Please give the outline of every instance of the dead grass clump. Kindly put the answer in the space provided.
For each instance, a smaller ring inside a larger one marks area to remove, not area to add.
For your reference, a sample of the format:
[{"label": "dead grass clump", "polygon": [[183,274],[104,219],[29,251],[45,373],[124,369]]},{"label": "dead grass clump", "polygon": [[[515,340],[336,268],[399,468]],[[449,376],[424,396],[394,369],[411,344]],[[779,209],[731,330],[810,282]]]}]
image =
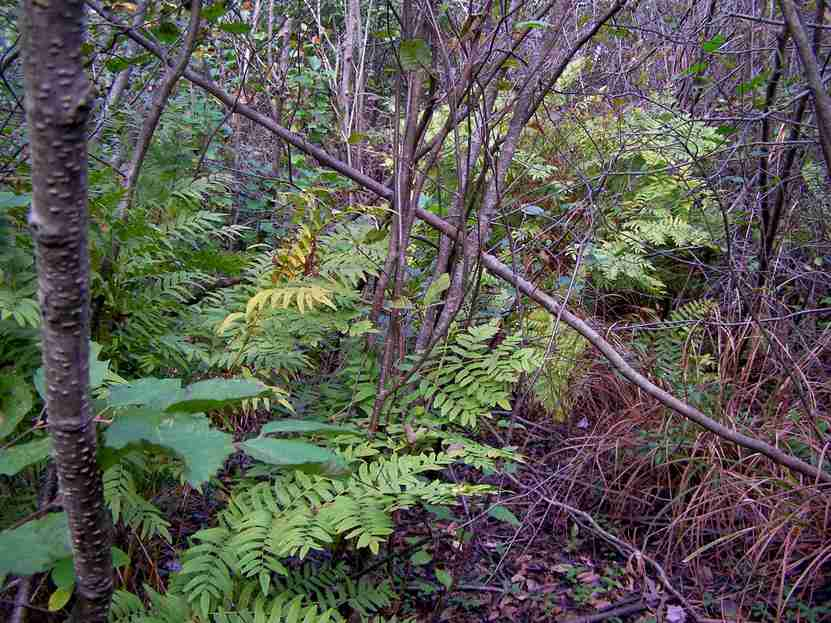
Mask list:
[{"label": "dead grass clump", "polygon": [[[767,458],[736,447],[665,410],[609,370],[597,364],[574,388],[573,435],[547,459],[568,467],[550,485],[549,496],[606,518],[664,565],[680,583],[689,600],[719,616],[729,610],[735,618],[749,617],[753,620],[808,620],[816,591],[831,584],[831,491],[772,463]],[[732,427],[763,439],[807,460],[828,462],[829,447],[821,431],[831,430],[827,393],[819,366],[806,361],[796,381],[781,381],[781,362],[762,350],[753,354],[753,370],[744,374],[744,384],[723,390],[720,417]],[[770,408],[773,400],[779,405],[804,405],[807,387],[813,417],[806,417],[795,408]],[[721,363],[732,360],[722,354]]]}]

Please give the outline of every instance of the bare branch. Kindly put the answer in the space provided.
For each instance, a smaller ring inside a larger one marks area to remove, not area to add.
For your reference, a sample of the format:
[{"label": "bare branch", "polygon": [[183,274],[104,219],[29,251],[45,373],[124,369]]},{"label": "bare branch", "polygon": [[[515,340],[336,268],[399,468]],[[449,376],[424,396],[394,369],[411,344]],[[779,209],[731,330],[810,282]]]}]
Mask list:
[{"label": "bare branch", "polygon": [[831,98],[824,88],[817,59],[793,0],[780,0],[780,5],[782,9],[788,29],[795,42],[813,97],[819,129],[820,143],[826,163],[827,170],[831,174]]},{"label": "bare branch", "polygon": [[173,65],[168,70],[163,79],[144,124],[128,169],[125,183],[126,193],[116,212],[117,220],[123,220],[131,205],[142,164],[159,121],[168,99],[173,89],[187,67],[194,48],[199,27],[200,20],[201,0],[191,0],[190,11],[190,21],[184,43]]}]

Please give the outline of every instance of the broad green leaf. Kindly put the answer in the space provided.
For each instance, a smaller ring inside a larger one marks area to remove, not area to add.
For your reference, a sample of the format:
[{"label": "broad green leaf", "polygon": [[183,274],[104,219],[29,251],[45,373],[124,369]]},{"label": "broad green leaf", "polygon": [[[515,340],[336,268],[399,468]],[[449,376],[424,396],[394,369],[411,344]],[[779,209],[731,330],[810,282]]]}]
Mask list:
[{"label": "broad green leaf", "polygon": [[150,408],[130,407],[118,415],[107,431],[105,437],[107,445],[117,448],[123,448],[129,444],[145,442],[171,450],[185,462],[185,477],[191,485],[196,486],[209,480],[222,466],[227,457],[233,452],[232,436],[212,428],[207,417],[201,414],[179,413],[163,413]]},{"label": "broad green leaf", "polygon": [[48,436],[41,439],[23,444],[16,445],[0,452],[0,475],[8,476],[12,476],[16,474],[26,467],[39,462],[47,458],[51,449],[51,440]]},{"label": "broad green leaf", "polygon": [[364,238],[363,242],[367,244],[378,242],[385,239],[388,235],[388,231],[382,228],[380,229],[374,229],[370,230]]},{"label": "broad green leaf", "polygon": [[423,508],[433,515],[437,521],[457,521],[456,516],[447,507],[429,504],[425,504]]},{"label": "broad green leaf", "polygon": [[261,396],[269,391],[268,387],[259,381],[240,379],[210,379],[193,384],[178,392],[177,398],[164,409],[168,412],[180,412],[193,413],[211,411],[225,406],[232,403]]},{"label": "broad green leaf", "polygon": [[33,396],[29,386],[22,377],[15,375],[2,375],[0,379],[0,439],[12,434],[17,426],[31,409],[33,405]]},{"label": "broad green leaf", "polygon": [[117,56],[110,59],[105,62],[105,66],[112,72],[117,73],[122,71],[132,66],[140,66],[147,65],[154,57],[148,54],[138,54],[129,58]]},{"label": "broad green leaf", "polygon": [[110,391],[108,405],[114,407],[121,407],[135,405],[145,405],[159,409],[163,409],[179,396],[181,388],[181,379],[174,379],[142,378],[123,385],[114,386]]},{"label": "broad green leaf", "polygon": [[0,193],[0,210],[11,208],[27,207],[31,201],[31,194],[28,193],[20,195],[5,191]]},{"label": "broad green leaf", "polygon": [[273,434],[277,433],[286,434],[351,434],[362,435],[363,432],[350,426],[328,424],[328,423],[311,420],[295,419],[284,419],[270,422],[265,424],[261,430],[261,435]]},{"label": "broad green leaf", "polygon": [[521,523],[514,513],[507,508],[501,505],[493,506],[488,512],[488,515],[493,518],[504,523],[507,523],[517,527],[521,525]]},{"label": "broad green leaf", "polygon": [[71,547],[66,513],[51,513],[42,518],[31,521],[15,529],[0,532],[0,575],[8,573],[16,575],[30,575],[48,570],[58,561],[71,555]]},{"label": "broad green leaf", "polygon": [[691,75],[702,74],[708,69],[709,65],[707,62],[700,62],[694,64],[689,67],[686,73],[687,75]]},{"label": "broad green leaf", "polygon": [[421,566],[431,562],[433,558],[430,553],[423,549],[420,549],[411,556],[410,559],[411,563],[416,566]]},{"label": "broad green leaf", "polygon": [[254,459],[277,466],[294,467],[310,467],[310,471],[339,472],[345,469],[345,464],[342,458],[330,451],[312,444],[300,441],[266,438],[260,437],[236,444],[238,447]]},{"label": "broad green leaf", "polygon": [[448,273],[443,273],[439,278],[431,283],[424,297],[424,305],[429,306],[438,301],[441,294],[450,287],[451,280]]},{"label": "broad green leaf", "polygon": [[69,556],[57,562],[52,569],[51,574],[52,581],[58,589],[72,589],[76,583],[73,562],[73,557]]},{"label": "broad green leaf", "polygon": [[182,389],[180,379],[143,378],[124,385],[114,386],[110,391],[109,405],[116,407],[135,405],[145,405],[154,409],[180,413],[198,413],[217,409],[232,403],[258,397],[269,391],[267,387],[259,381],[247,379],[211,379],[198,382]]},{"label": "broad green leaf", "polygon": [[741,83],[736,87],[735,92],[739,95],[744,95],[752,92],[766,84],[768,72],[764,71],[753,78],[749,81]]},{"label": "broad green leaf", "polygon": [[449,590],[452,587],[453,581],[452,575],[444,569],[436,569],[435,571],[436,579]]},{"label": "broad green leaf", "polygon": [[130,61],[121,57],[115,57],[106,61],[105,65],[108,70],[114,73],[118,73],[130,67],[131,65]]},{"label": "broad green leaf", "polygon": [[722,34],[717,34],[707,41],[702,44],[702,51],[708,54],[711,54],[717,51],[727,40]]},{"label": "broad green leaf", "polygon": [[102,350],[102,346],[95,342],[90,342],[89,369],[90,378],[89,381],[91,389],[95,389],[103,385],[109,373],[110,361],[103,361],[99,359]]},{"label": "broad green leaf", "polygon": [[203,9],[201,13],[201,17],[210,22],[214,22],[223,16],[227,11],[227,7],[224,1],[220,0]]},{"label": "broad green leaf", "polygon": [[247,33],[251,30],[251,26],[247,24],[240,22],[231,22],[229,23],[222,23],[219,27],[222,31],[234,34],[242,34]]},{"label": "broad green leaf", "polygon": [[429,68],[432,60],[432,54],[428,43],[421,39],[409,39],[401,42],[399,52],[400,61],[402,68],[406,71],[410,71],[422,68]]}]

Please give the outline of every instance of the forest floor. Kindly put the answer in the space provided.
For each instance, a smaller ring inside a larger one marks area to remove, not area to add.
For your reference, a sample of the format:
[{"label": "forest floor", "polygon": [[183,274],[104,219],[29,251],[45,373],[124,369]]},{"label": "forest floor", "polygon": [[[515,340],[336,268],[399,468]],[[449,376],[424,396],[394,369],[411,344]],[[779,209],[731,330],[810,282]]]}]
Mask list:
[{"label": "forest floor", "polygon": [[[549,497],[561,466],[551,460],[568,441],[569,431],[564,427],[548,427],[537,423],[535,428],[516,428],[510,443],[519,447],[527,460],[511,474],[481,477],[478,482],[496,485],[504,492],[485,501],[475,501],[457,507],[454,515],[436,518],[430,525],[432,535],[444,533],[450,537],[438,540],[430,564],[420,568],[410,565],[415,586],[423,585],[437,569],[448,569],[455,580],[450,588],[429,599],[417,599],[421,621],[562,621],[637,620],[648,609],[643,597],[650,589],[657,598],[656,584],[645,586],[642,564],[606,542],[583,522],[577,523]],[[507,441],[501,436],[480,441],[499,447]],[[407,540],[428,532],[415,528],[412,535],[399,535],[399,539]],[[467,482],[476,482],[475,470],[469,470],[463,476]]]},{"label": "forest floor", "polygon": [[[485,498],[466,498],[456,507],[430,507],[399,511],[389,553],[354,563],[366,573],[389,569],[389,575],[398,578],[400,599],[386,615],[434,623],[442,621],[562,621],[588,623],[595,621],[654,621],[650,608],[677,614],[676,623],[684,619],[666,603],[667,594],[639,557],[609,544],[585,522],[577,523],[548,497],[560,466],[550,460],[568,443],[569,428],[525,421],[529,425],[516,428],[509,443],[505,431],[485,433],[479,441],[498,447],[517,446],[527,461],[497,474],[486,475],[474,469],[448,469],[446,479],[492,485],[503,493]],[[225,493],[215,487],[202,494],[191,489],[170,491],[156,499],[172,523],[175,548],[185,548],[187,537],[208,524],[224,503]],[[163,585],[166,575],[179,569],[174,548],[159,554],[146,574]]]}]

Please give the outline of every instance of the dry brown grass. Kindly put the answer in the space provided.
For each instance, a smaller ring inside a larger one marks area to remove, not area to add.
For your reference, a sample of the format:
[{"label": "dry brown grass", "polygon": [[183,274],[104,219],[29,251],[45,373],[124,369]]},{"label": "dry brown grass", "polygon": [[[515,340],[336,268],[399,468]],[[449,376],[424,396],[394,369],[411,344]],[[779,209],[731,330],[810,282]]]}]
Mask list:
[{"label": "dry brown grass", "polygon": [[[711,605],[710,615],[736,610],[733,619],[761,621],[758,609],[751,616],[752,606],[767,605],[769,620],[808,620],[788,614],[797,600],[807,604],[818,602],[814,593],[831,585],[831,491],[779,467],[766,458],[728,444],[665,410],[598,363],[575,387],[574,423],[585,417],[591,425],[584,432],[576,428],[565,444],[545,459],[565,467],[549,486],[550,496],[609,519],[618,532],[661,561],[693,604]],[[831,437],[822,433],[829,430],[828,333],[797,357],[790,354],[777,333],[761,334],[751,328],[731,329],[713,325],[709,342],[717,357],[719,382],[707,390],[718,395],[719,416],[732,426],[784,448],[827,463]]]}]

